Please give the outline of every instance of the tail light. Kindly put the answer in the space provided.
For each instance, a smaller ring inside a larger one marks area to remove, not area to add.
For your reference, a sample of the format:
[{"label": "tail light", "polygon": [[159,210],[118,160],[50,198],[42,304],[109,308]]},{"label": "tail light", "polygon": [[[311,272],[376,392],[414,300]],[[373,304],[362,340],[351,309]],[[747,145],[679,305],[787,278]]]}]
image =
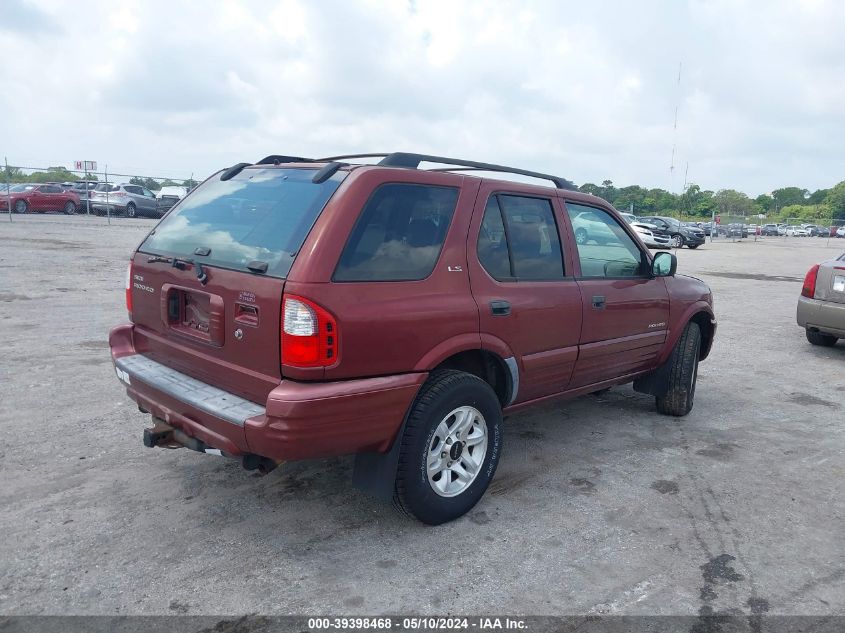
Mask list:
[{"label": "tail light", "polygon": [[801,295],[805,297],[813,298],[815,294],[816,282],[819,268],[819,264],[815,264],[806,274],[803,284]]},{"label": "tail light", "polygon": [[132,263],[130,260],[127,270],[125,284],[125,296],[126,308],[128,312],[131,320],[132,312],[132,296],[131,292],[132,284]]},{"label": "tail light", "polygon": [[298,296],[286,294],[283,298],[282,312],[281,357],[281,364],[296,367],[324,367],[336,364],[339,337],[336,319],[327,311],[313,302]]}]

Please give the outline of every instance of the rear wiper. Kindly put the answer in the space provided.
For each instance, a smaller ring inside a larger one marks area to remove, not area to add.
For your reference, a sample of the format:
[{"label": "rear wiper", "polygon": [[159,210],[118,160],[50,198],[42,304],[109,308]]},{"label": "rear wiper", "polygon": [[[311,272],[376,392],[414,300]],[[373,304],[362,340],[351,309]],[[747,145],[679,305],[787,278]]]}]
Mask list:
[{"label": "rear wiper", "polygon": [[154,263],[158,262],[169,263],[176,269],[183,270],[189,265],[193,265],[196,270],[196,275],[201,284],[204,285],[208,283],[208,276],[201,263],[190,259],[164,257],[160,256],[155,256],[148,258],[147,263]]}]

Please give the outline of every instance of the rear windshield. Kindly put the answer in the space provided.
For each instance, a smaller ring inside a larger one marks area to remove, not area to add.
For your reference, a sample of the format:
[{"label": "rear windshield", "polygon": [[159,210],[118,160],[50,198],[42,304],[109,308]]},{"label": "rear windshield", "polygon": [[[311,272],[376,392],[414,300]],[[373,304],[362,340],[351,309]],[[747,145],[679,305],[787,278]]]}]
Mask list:
[{"label": "rear windshield", "polygon": [[346,174],[339,172],[321,184],[312,183],[314,169],[246,168],[230,180],[221,181],[218,174],[191,192],[167,215],[142,244],[139,250],[145,253],[193,259],[196,248],[210,249],[210,254],[200,257],[203,264],[244,271],[251,262],[267,263],[267,276],[286,277],[298,250],[319,214]]},{"label": "rear windshield", "polygon": [[115,192],[119,190],[121,186],[110,184],[102,183],[95,186],[95,191],[102,192]]}]

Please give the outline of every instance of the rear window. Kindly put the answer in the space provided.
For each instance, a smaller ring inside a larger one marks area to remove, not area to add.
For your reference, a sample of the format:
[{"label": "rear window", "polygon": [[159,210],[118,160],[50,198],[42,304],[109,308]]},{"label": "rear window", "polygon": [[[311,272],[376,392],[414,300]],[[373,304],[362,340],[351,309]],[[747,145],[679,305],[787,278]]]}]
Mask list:
[{"label": "rear window", "polygon": [[333,277],[334,281],[399,281],[422,280],[430,275],[438,258],[456,206],[458,189],[447,187],[397,183],[379,186],[366,203],[343,251]]},{"label": "rear window", "polygon": [[99,192],[115,192],[120,189],[119,185],[107,184],[104,183],[96,185],[95,190]]},{"label": "rear window", "polygon": [[210,248],[210,255],[202,257],[202,264],[247,271],[247,265],[253,262],[266,262],[268,276],[285,277],[289,271],[295,256],[319,214],[346,174],[342,170],[321,184],[311,183],[316,169],[247,168],[229,180],[222,182],[218,175],[198,187],[167,215],[142,244],[139,250],[146,253],[192,259],[197,248]]}]

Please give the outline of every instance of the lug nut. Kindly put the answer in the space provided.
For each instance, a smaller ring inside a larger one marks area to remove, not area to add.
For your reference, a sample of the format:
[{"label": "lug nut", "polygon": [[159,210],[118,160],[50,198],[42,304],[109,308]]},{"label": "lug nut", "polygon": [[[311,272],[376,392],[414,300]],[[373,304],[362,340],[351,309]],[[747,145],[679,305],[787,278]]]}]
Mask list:
[{"label": "lug nut", "polygon": [[445,458],[447,455],[446,451],[441,453],[441,458]]},{"label": "lug nut", "polygon": [[452,442],[452,438],[450,437],[448,438],[447,438],[446,442],[447,444],[451,444]]},{"label": "lug nut", "polygon": [[450,461],[447,463],[447,467],[451,467],[453,462]]}]

